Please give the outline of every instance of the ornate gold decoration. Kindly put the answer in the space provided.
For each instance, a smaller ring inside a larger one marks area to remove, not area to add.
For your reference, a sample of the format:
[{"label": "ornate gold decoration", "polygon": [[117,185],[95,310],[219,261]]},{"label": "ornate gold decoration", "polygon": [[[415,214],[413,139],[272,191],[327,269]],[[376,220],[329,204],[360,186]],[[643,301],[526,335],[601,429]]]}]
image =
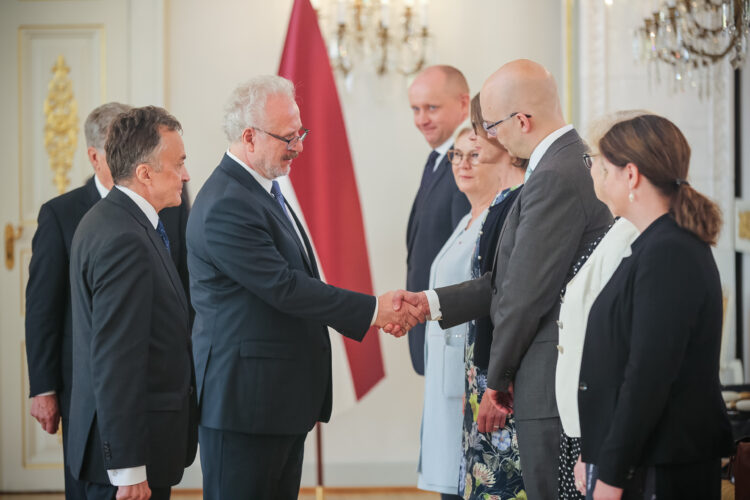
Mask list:
[{"label": "ornate gold decoration", "polygon": [[78,126],[77,103],[74,98],[72,88],[72,82],[68,75],[70,70],[61,54],[52,70],[54,75],[48,86],[48,94],[44,104],[44,111],[46,119],[45,130],[45,147],[50,159],[50,165],[55,175],[54,182],[60,194],[64,193],[71,180],[67,176],[72,167],[72,163],[77,143]]},{"label": "ornate gold decoration", "polygon": [[9,223],[5,225],[4,236],[5,264],[7,270],[13,269],[15,261],[15,241],[21,237],[22,231],[22,226],[15,227]]},{"label": "ornate gold decoration", "polygon": [[742,239],[750,240],[750,211],[739,212],[738,236]]}]

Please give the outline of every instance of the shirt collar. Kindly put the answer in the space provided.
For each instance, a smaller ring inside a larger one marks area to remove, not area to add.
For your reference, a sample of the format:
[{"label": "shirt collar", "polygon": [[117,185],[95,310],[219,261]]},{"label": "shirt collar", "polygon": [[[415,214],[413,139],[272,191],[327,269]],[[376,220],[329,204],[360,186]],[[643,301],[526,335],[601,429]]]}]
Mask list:
[{"label": "shirt collar", "polygon": [[137,205],[146,216],[154,229],[156,229],[159,221],[158,215],[154,207],[144,198],[125,186],[117,185],[115,187],[122,191],[126,195]]},{"label": "shirt collar", "polygon": [[228,150],[227,149],[226,153],[229,157],[239,164],[245,170],[252,175],[252,176],[264,189],[267,192],[271,195],[272,181],[264,177],[246,164],[235,155]]},{"label": "shirt collar", "polygon": [[106,197],[109,192],[109,191],[101,182],[95,174],[94,176],[94,180],[96,188],[101,198],[102,198]]},{"label": "shirt collar", "polygon": [[534,170],[543,156],[554,142],[563,135],[574,128],[572,124],[568,124],[554,131],[544,138],[535,148],[529,158],[529,162],[527,168],[528,176]]},{"label": "shirt collar", "polygon": [[433,150],[439,154],[436,160],[435,165],[433,168],[434,172],[438,167],[442,161],[447,152],[453,144],[453,138],[451,137],[445,142]]}]

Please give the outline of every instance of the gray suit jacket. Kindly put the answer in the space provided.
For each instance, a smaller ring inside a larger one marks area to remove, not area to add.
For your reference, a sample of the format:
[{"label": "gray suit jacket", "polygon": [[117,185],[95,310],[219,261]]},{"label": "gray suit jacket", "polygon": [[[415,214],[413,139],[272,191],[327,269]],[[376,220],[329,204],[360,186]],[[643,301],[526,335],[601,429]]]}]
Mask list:
[{"label": "gray suit jacket", "polygon": [[572,130],[560,137],[549,147],[518,197],[507,218],[499,239],[493,271],[475,280],[437,290],[442,312],[441,327],[446,328],[490,313],[494,327],[487,386],[504,392],[512,382],[515,393],[514,410],[519,420],[557,417],[554,389],[554,379],[557,355],[559,299],[561,291],[572,274],[574,265],[590,243],[611,224],[612,216],[606,206],[596,198],[591,177],[582,160],[586,147],[576,131]]}]

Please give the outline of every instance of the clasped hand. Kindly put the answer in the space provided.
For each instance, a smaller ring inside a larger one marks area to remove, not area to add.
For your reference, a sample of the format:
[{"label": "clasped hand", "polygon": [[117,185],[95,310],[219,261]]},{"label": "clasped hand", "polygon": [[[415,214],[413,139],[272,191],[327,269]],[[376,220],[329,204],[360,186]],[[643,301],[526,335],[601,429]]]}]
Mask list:
[{"label": "clasped hand", "polygon": [[424,293],[416,293],[400,290],[389,292],[378,297],[378,312],[375,325],[396,337],[400,337],[406,334],[406,332],[421,322],[422,324],[429,315],[429,307],[426,297]]}]

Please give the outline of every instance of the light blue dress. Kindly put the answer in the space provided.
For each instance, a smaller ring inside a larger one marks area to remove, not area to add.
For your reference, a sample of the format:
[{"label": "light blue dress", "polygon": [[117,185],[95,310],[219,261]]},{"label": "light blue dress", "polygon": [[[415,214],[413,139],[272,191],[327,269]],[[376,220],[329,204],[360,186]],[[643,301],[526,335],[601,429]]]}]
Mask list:
[{"label": "light blue dress", "polygon": [[[458,476],[462,452],[464,373],[464,345],[468,322],[443,331],[437,322],[431,321],[426,325],[425,346],[425,385],[418,486],[420,489],[450,494],[458,494]],[[439,252],[432,264],[430,276],[430,289],[456,284],[472,278],[471,263],[482,222],[487,209],[474,220],[470,227],[465,229],[472,214],[467,214],[458,224],[454,232]]]}]

